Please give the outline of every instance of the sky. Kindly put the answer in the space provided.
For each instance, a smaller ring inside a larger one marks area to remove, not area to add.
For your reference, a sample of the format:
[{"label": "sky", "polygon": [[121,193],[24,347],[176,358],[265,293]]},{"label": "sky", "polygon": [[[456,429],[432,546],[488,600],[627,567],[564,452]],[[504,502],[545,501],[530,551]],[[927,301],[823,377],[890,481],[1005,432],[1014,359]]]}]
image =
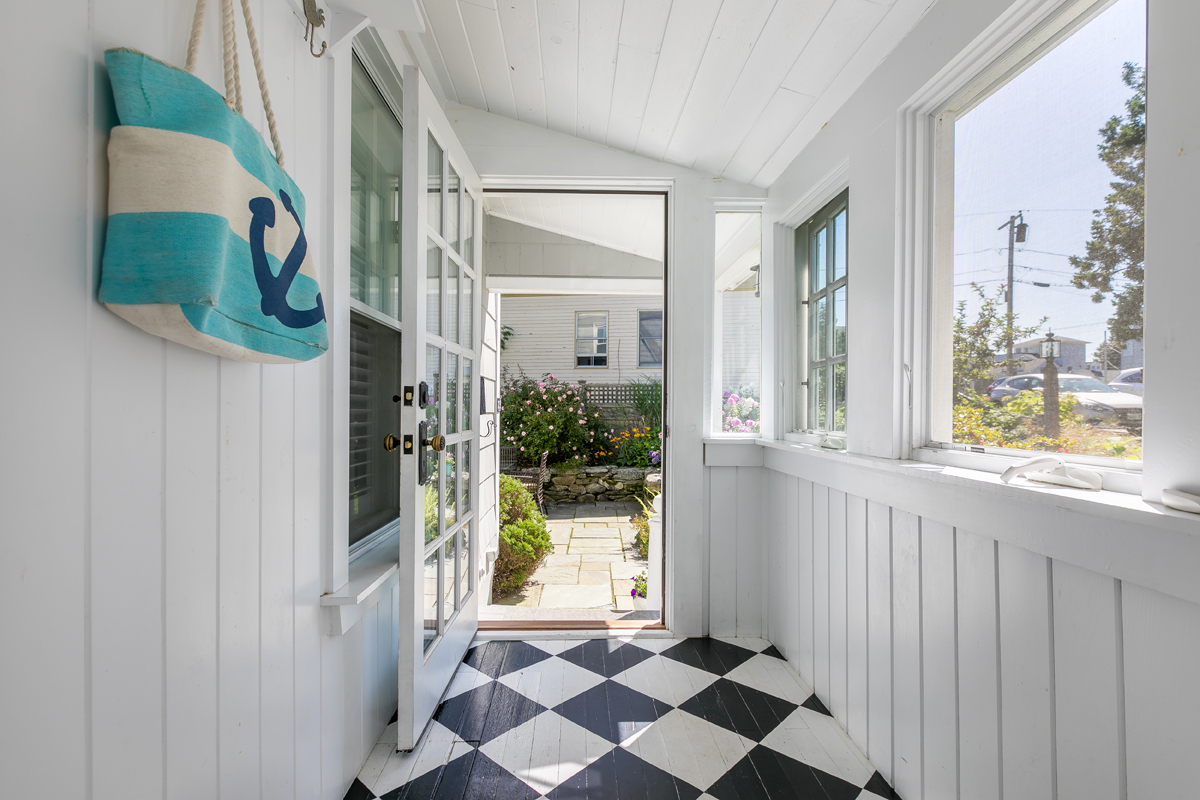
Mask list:
[{"label": "sky", "polygon": [[[1031,325],[1048,316],[1039,333],[1052,329],[1056,334],[1088,341],[1087,358],[1102,341],[1112,309],[1110,302],[1092,303],[1091,291],[1071,288],[1072,269],[1067,255],[1084,255],[1094,211],[1103,207],[1113,176],[1098,155],[1099,131],[1110,117],[1125,114],[1125,101],[1133,94],[1121,80],[1122,65],[1128,61],[1144,67],[1146,60],[1146,0],[1120,0],[955,122],[955,303],[967,299],[969,319],[980,305],[969,284],[976,281],[992,296],[1006,279],[1008,232],[996,229],[1020,210],[1029,226],[1026,244],[1016,244],[1014,309],[1018,325]],[[1033,286],[1034,281],[1051,284],[1048,288]]]}]

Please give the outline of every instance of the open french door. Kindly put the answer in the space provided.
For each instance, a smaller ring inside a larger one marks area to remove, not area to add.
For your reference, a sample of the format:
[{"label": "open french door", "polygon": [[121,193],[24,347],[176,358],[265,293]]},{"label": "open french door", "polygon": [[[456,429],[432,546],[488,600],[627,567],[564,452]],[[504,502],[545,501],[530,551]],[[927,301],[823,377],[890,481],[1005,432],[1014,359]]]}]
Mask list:
[{"label": "open french door", "polygon": [[404,319],[416,324],[406,325],[402,345],[402,383],[415,391],[402,407],[402,427],[406,440],[401,470],[399,679],[397,749],[414,748],[478,628],[478,547],[477,543],[478,463],[475,381],[478,361],[481,236],[481,183],[420,71],[408,66],[404,71],[404,147],[401,294]]}]

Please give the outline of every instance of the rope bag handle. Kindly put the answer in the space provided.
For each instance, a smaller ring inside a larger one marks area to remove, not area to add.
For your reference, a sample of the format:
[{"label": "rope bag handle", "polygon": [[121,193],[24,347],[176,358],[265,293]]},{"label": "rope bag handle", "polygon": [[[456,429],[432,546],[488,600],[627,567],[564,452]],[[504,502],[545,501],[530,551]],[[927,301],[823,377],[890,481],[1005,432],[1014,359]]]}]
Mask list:
[{"label": "rope bag handle", "polygon": [[[233,0],[219,0],[221,5],[223,44],[223,65],[226,103],[240,114],[242,110],[242,98],[233,6]],[[240,0],[252,57],[272,143],[279,166],[284,167],[284,156],[270,99],[256,33],[248,0]],[[208,0],[197,0],[194,18],[186,56],[185,71],[194,73],[198,50]]]}]

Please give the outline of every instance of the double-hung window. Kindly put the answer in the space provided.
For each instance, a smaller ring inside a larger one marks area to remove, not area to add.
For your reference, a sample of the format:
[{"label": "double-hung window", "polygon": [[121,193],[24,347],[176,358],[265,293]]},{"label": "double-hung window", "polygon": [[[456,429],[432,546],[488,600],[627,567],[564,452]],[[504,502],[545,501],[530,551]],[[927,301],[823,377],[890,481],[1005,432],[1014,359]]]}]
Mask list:
[{"label": "double-hung window", "polygon": [[663,311],[659,310],[638,310],[638,368],[661,368],[663,364],[662,346],[663,342]]},{"label": "double-hung window", "polygon": [[807,378],[801,385],[805,390],[796,400],[796,428],[817,433],[846,431],[848,245],[848,189],[826,205],[796,231],[795,251],[800,302],[797,311],[797,352],[801,354],[801,367]]},{"label": "double-hung window", "polygon": [[575,329],[575,367],[580,368],[600,368],[607,367],[608,325],[608,312],[585,312],[576,312]]}]

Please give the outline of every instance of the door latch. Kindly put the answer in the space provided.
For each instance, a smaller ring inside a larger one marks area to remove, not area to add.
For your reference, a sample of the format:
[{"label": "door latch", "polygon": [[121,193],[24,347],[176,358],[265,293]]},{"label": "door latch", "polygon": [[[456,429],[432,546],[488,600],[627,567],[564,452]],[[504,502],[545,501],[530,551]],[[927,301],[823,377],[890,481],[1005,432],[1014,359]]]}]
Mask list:
[{"label": "door latch", "polygon": [[420,449],[418,463],[418,485],[424,485],[429,480],[429,460],[426,448],[431,449],[434,453],[434,463],[437,463],[436,453],[443,451],[445,447],[445,436],[437,433],[430,435],[430,431],[436,428],[436,421],[431,419],[419,421],[418,430],[418,438]]}]

